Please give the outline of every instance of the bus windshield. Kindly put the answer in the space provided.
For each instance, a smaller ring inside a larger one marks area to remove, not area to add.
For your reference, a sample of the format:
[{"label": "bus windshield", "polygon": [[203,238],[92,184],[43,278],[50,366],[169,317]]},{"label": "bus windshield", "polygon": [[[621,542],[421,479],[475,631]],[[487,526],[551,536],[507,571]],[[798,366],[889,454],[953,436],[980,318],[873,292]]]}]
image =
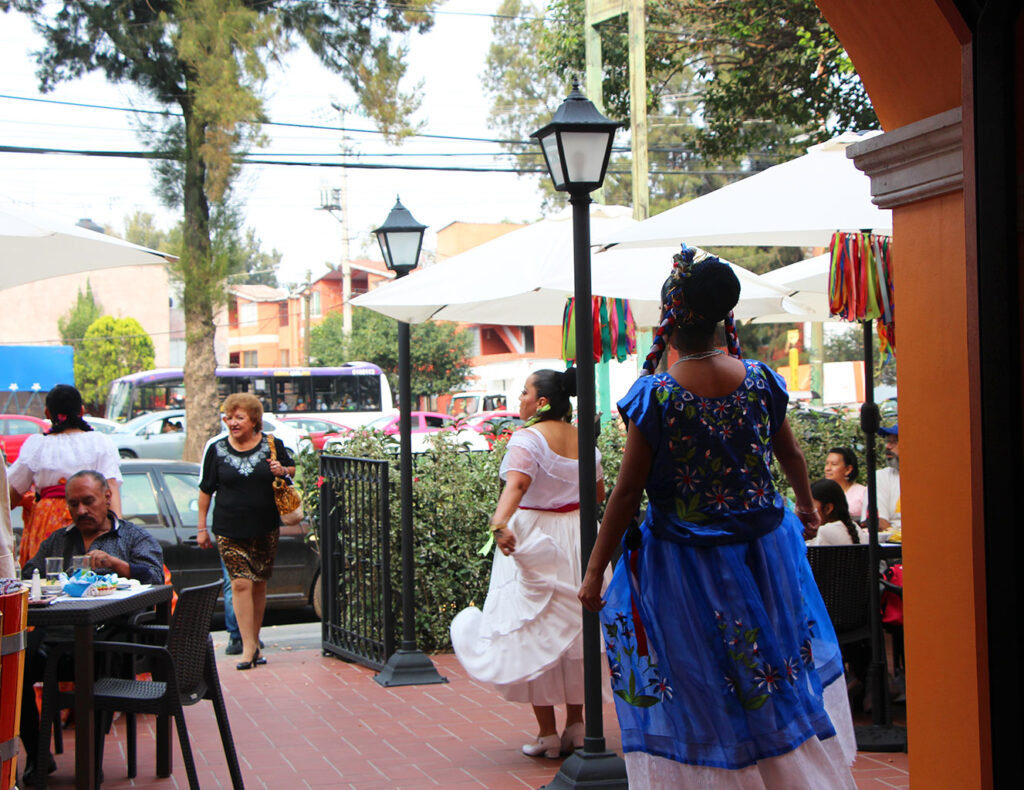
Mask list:
[{"label": "bus windshield", "polygon": [[[350,363],[345,366],[326,368],[234,369],[217,369],[218,400],[222,400],[232,393],[247,392],[261,399],[265,413],[280,417],[296,413],[314,411],[349,427],[357,427],[394,410],[391,390],[386,377],[377,366],[367,363]],[[163,369],[134,374],[116,379],[110,386],[106,414],[108,419],[124,421],[141,414],[167,409],[185,408],[185,394],[182,369]]]}]

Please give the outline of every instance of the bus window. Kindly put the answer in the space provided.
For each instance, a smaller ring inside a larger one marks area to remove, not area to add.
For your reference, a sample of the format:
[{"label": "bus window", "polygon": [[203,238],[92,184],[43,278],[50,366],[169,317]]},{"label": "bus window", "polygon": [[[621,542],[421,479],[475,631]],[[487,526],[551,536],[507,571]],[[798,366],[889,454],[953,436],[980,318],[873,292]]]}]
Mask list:
[{"label": "bus window", "polygon": [[356,376],[352,377],[358,388],[357,404],[356,409],[360,411],[379,411],[381,408],[381,382],[384,378],[383,374],[381,377],[374,376]]},{"label": "bus window", "polygon": [[298,376],[294,377],[274,377],[275,401],[274,413],[310,410],[309,405],[313,402],[312,381],[310,376]]},{"label": "bus window", "polygon": [[131,398],[133,394],[132,387],[127,381],[116,380],[111,384],[110,393],[107,403],[107,413],[112,413],[117,415],[121,415],[121,420],[130,413],[131,407]]},{"label": "bus window", "polygon": [[184,387],[182,382],[180,378],[170,381],[146,383],[139,385],[136,398],[132,410],[132,417],[149,412],[168,409],[184,408]]},{"label": "bus window", "polygon": [[337,390],[332,379],[320,377],[314,377],[313,382],[314,398],[313,409],[317,411],[331,411],[336,409]]}]

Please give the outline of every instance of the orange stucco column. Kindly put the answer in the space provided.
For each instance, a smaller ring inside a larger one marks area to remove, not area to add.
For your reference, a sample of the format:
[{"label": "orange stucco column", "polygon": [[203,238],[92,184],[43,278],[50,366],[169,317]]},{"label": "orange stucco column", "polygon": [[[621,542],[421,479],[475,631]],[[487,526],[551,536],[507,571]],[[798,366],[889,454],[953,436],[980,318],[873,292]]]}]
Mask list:
[{"label": "orange stucco column", "polygon": [[894,209],[902,505],[904,528],[904,600],[907,670],[907,703],[910,770],[913,787],[979,788],[989,786],[990,763],[984,561],[979,424],[972,360],[977,348],[965,255],[964,206],[961,192]]},{"label": "orange stucco column", "polygon": [[[894,255],[898,359],[906,635],[908,738],[912,787],[926,788],[980,788],[990,786],[991,762],[989,727],[980,435],[978,405],[976,288],[968,263],[964,193],[958,191],[894,207]],[[887,133],[957,107],[962,103],[962,31],[944,0],[815,0],[852,58]]]}]

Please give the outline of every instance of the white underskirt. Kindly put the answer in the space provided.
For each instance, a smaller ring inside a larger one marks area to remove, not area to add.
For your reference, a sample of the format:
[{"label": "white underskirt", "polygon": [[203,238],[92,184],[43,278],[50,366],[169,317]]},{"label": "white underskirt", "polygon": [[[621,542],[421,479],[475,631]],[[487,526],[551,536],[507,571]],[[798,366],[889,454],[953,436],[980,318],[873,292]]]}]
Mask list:
[{"label": "white underskirt", "polygon": [[836,730],[836,735],[823,741],[814,737],[788,753],[760,761],[756,764],[735,770],[691,765],[637,751],[626,753],[625,758],[630,790],[672,790],[678,788],[688,790],[857,790],[850,767],[856,756],[856,744],[845,681],[841,677],[824,689],[824,706]]}]

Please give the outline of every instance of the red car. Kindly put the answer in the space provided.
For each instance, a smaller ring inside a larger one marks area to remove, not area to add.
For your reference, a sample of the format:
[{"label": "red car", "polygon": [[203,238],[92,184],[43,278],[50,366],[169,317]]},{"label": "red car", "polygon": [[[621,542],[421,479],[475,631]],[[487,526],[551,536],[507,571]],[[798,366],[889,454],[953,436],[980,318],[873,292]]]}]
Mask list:
[{"label": "red car", "polygon": [[506,410],[495,410],[475,414],[465,420],[466,425],[481,433],[487,440],[492,448],[495,441],[500,438],[508,438],[515,429],[523,425],[523,421],[518,412]]},{"label": "red car", "polygon": [[299,430],[306,433],[312,444],[317,451],[322,451],[327,440],[351,433],[351,428],[320,417],[294,416],[280,418],[281,422],[285,422]]},{"label": "red car", "polygon": [[22,446],[29,436],[44,433],[50,429],[49,421],[25,415],[1,414],[0,419],[0,448],[4,453],[9,465],[17,459]]}]

